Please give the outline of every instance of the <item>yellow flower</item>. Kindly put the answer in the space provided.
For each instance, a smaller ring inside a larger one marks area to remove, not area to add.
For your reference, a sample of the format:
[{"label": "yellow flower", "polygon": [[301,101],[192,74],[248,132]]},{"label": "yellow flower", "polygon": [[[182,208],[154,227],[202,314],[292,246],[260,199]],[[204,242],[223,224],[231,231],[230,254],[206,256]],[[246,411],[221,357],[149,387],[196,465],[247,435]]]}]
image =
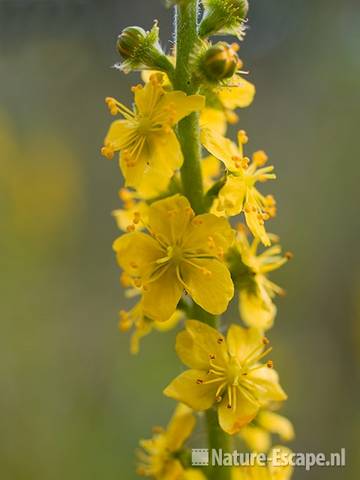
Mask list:
[{"label": "yellow flower", "polygon": [[122,187],[119,191],[119,197],[123,203],[123,208],[117,209],[111,212],[114,218],[119,229],[125,232],[130,230],[134,230],[143,229],[144,227],[140,221],[140,217],[146,220],[147,216],[148,206],[145,201],[138,201],[135,193],[128,190]]},{"label": "yellow flower", "polygon": [[135,329],[132,335],[130,345],[130,350],[132,354],[137,354],[139,351],[139,345],[141,338],[151,333],[152,330],[165,331],[171,330],[173,328],[179,323],[183,315],[181,311],[176,310],[168,320],[161,322],[151,320],[144,315],[143,306],[143,301],[142,299],[129,311],[121,310],[119,313],[119,329],[124,332],[125,332],[133,328]]},{"label": "yellow flower", "polygon": [[256,90],[254,85],[237,74],[236,74],[224,85],[219,86],[217,90],[217,94],[220,101],[225,109],[233,110],[237,108],[244,108],[249,106],[252,102],[254,98]]},{"label": "yellow flower", "polygon": [[227,118],[226,114],[223,110],[207,107],[202,110],[200,117],[200,124],[201,128],[207,128],[211,130],[214,130],[220,134],[225,135],[227,127]]},{"label": "yellow flower", "polygon": [[277,434],[282,441],[292,441],[295,435],[293,424],[285,417],[269,410],[261,410],[253,422],[242,428],[239,433],[240,437],[244,440],[250,449],[255,452],[265,452],[269,450],[272,442],[271,437],[272,434]]},{"label": "yellow flower", "polygon": [[206,480],[207,478],[199,468],[195,469],[189,469],[185,471],[183,476],[181,480]]},{"label": "yellow flower", "polygon": [[[249,326],[253,326],[263,330],[267,330],[272,327],[277,310],[272,300],[276,294],[283,295],[284,290],[269,279],[267,274],[279,268],[287,262],[292,256],[290,253],[281,254],[281,247],[278,243],[258,254],[257,251],[259,244],[259,239],[254,239],[250,245],[246,232],[246,228],[242,225],[239,225],[237,238],[234,247],[228,257],[234,280],[239,289],[239,306],[240,314],[244,322]],[[278,237],[270,233],[269,238],[274,242],[278,242]]]},{"label": "yellow flower", "polygon": [[264,151],[258,151],[254,153],[251,164],[249,159],[243,155],[243,146],[249,139],[243,130],[238,131],[238,146],[228,139],[209,129],[202,129],[202,143],[209,152],[224,163],[229,172],[225,184],[219,192],[219,196],[213,207],[213,213],[217,211],[219,215],[224,214],[232,216],[243,212],[248,226],[253,235],[258,238],[266,245],[271,245],[263,222],[276,214],[275,201],[271,195],[263,196],[255,186],[257,182],[263,182],[277,177],[273,173],[274,166],[264,166],[268,158]]},{"label": "yellow flower", "polygon": [[221,164],[217,158],[213,156],[208,156],[201,161],[202,174],[203,178],[203,183],[205,191],[206,191],[213,186],[215,180],[217,180],[221,173],[222,169]]},{"label": "yellow flower", "polygon": [[135,187],[140,191],[144,188],[148,188],[148,184],[155,186],[160,182],[165,185],[176,169],[182,165],[183,159],[180,145],[173,128],[180,120],[192,112],[201,110],[204,105],[204,97],[197,95],[187,96],[184,92],[178,91],[166,92],[161,84],[162,76],[154,74],[145,86],[139,85],[133,88],[135,99],[135,111],[131,110],[113,98],[107,98],[106,101],[112,114],[121,114],[125,119],[113,121],[105,140],[102,154],[111,159],[116,151],[120,151],[120,167],[125,178],[127,186]]},{"label": "yellow flower", "polygon": [[208,312],[216,315],[224,312],[234,293],[233,285],[228,268],[223,261],[223,257],[233,242],[233,231],[226,219],[207,214],[195,216],[188,200],[179,194],[156,202],[149,207],[146,227],[150,235],[140,232],[135,232],[123,235],[114,242],[114,249],[117,254],[118,263],[134,280],[136,285],[143,288],[143,309],[146,316],[157,321],[167,321],[175,310],[184,290],[190,295],[195,302]]},{"label": "yellow flower", "polygon": [[275,446],[268,454],[269,461],[267,465],[260,465],[242,466],[233,468],[231,474],[231,480],[290,480],[292,476],[294,468],[291,464],[291,458],[292,452],[288,448],[281,446]]},{"label": "yellow flower", "polygon": [[141,462],[138,468],[138,474],[144,476],[151,477],[157,480],[182,480],[189,477],[184,477],[185,471],[178,457],[178,455],[181,451],[185,442],[191,434],[194,428],[196,421],[195,417],[190,409],[184,405],[179,404],[176,409],[166,429],[158,428],[154,429],[154,435],[150,440],[141,440],[140,445],[144,451],[139,452],[139,458]]},{"label": "yellow flower", "polygon": [[254,419],[260,408],[273,401],[280,402],[287,398],[278,381],[278,376],[273,367],[273,363],[269,360],[266,365],[258,362],[270,352],[272,348],[267,348],[268,340],[256,329],[245,329],[237,325],[231,325],[228,331],[226,340],[217,330],[203,323],[190,319],[186,324],[186,330],[178,334],[176,344],[176,350],[179,357],[190,369],[181,374],[170,383],[163,393],[168,396],[184,403],[195,410],[207,410],[218,403],[219,423],[222,429],[230,434],[238,433],[242,427]]}]

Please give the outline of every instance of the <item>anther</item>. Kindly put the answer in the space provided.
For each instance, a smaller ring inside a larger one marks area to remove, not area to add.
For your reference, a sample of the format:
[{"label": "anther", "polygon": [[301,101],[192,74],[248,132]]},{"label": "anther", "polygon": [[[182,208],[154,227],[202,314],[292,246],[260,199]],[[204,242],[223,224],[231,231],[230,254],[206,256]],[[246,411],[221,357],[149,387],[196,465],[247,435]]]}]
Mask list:
[{"label": "anther", "polygon": [[213,354],[209,354],[209,358],[212,360],[215,360],[216,356]]},{"label": "anther", "polygon": [[267,365],[268,368],[271,369],[274,367],[274,364],[272,360],[268,360]]},{"label": "anther", "polygon": [[203,384],[203,380],[201,379],[197,379],[196,382],[196,384],[201,385],[199,384]]},{"label": "anther", "polygon": [[244,144],[246,144],[248,141],[248,137],[245,131],[246,130],[240,130],[238,133],[238,139],[239,143]]},{"label": "anther", "polygon": [[268,345],[270,342],[270,341],[267,337],[263,337],[262,342],[264,345]]},{"label": "anther", "polygon": [[126,229],[128,233],[129,232],[130,233],[135,231],[135,225],[133,224],[129,224],[131,225],[128,225]]},{"label": "anther", "polygon": [[287,260],[291,260],[293,257],[294,256],[292,252],[286,252],[285,255],[284,255]]},{"label": "anther", "polygon": [[217,341],[218,344],[222,344],[224,340],[223,338],[218,338]]}]

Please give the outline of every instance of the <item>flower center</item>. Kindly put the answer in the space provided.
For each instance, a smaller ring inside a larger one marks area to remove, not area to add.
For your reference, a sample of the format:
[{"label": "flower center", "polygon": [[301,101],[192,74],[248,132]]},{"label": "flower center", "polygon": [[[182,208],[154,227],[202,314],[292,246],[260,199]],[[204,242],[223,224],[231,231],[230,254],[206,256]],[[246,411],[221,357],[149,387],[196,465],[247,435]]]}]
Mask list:
[{"label": "flower center", "polygon": [[137,130],[140,135],[147,135],[152,128],[153,125],[150,117],[139,117],[138,122]]}]

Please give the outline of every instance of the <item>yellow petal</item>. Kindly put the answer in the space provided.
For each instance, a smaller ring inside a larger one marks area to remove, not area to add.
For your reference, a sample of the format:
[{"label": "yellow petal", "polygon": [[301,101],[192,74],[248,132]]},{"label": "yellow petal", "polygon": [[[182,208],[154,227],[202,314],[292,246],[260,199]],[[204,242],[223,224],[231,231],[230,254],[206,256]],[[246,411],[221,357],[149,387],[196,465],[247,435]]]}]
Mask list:
[{"label": "yellow petal", "polygon": [[205,105],[205,97],[201,95],[195,95],[187,96],[184,92],[180,91],[172,91],[164,95],[161,100],[157,106],[157,111],[171,109],[171,115],[173,120],[173,124],[177,123],[183,118],[187,116],[191,113],[196,111],[200,111]]},{"label": "yellow petal", "polygon": [[176,327],[183,317],[183,312],[179,310],[176,310],[168,320],[161,322],[154,322],[154,328],[159,331],[163,332],[168,331]]},{"label": "yellow petal", "polygon": [[285,417],[276,413],[266,410],[259,412],[257,419],[258,425],[272,433],[277,434],[285,441],[290,441],[294,439],[295,435],[293,424]]},{"label": "yellow petal", "polygon": [[176,169],[180,168],[183,162],[183,157],[180,144],[174,131],[170,130],[168,133],[154,134],[149,137],[149,140],[153,154],[148,167],[154,168],[160,172],[162,172],[162,175],[170,177]]},{"label": "yellow petal", "polygon": [[162,193],[167,190],[169,182],[169,175],[165,175],[163,170],[159,170],[153,166],[152,167],[146,166],[141,182],[137,186],[137,191],[141,198],[146,199],[150,199],[158,196]]},{"label": "yellow petal", "polygon": [[117,209],[112,212],[112,216],[114,217],[117,225],[120,230],[126,232],[129,225],[133,225],[138,230],[144,229],[144,223],[140,222],[136,224],[133,224],[134,216],[135,212],[139,212],[142,218],[146,223],[148,209],[148,205],[144,202],[138,202],[129,208]]},{"label": "yellow petal", "polygon": [[[286,447],[280,446],[274,446],[269,453],[268,457],[273,460],[269,464],[268,469],[270,476],[270,480],[289,480],[292,476],[294,467],[288,463],[291,458],[292,451]],[[285,465],[278,466],[279,463],[283,464]]]},{"label": "yellow petal", "polygon": [[218,217],[212,214],[204,214],[196,216],[196,217],[187,230],[185,239],[184,240],[184,248],[198,249],[200,251],[207,251],[212,255],[217,256],[221,252],[226,253],[234,241],[234,231],[227,220],[227,219]]},{"label": "yellow petal", "polygon": [[242,108],[249,106],[252,102],[254,98],[255,94],[255,86],[251,83],[236,74],[231,80],[231,86],[226,86],[219,89],[218,94],[220,100],[225,108],[231,109]]},{"label": "yellow petal", "polygon": [[250,450],[257,452],[267,452],[271,445],[271,435],[264,429],[254,425],[250,424],[241,429],[239,433],[240,437],[245,441]]},{"label": "yellow petal", "polygon": [[257,212],[250,211],[252,212],[245,212],[245,217],[248,228],[255,237],[260,239],[262,243],[266,246],[270,246],[271,242],[264,226],[262,222],[259,221]]},{"label": "yellow petal", "polygon": [[265,345],[262,344],[263,337],[262,333],[258,329],[254,328],[244,328],[238,325],[232,324],[228,330],[227,337],[227,341],[228,349],[230,354],[237,357],[240,362],[244,361],[249,355],[257,349],[261,352],[260,347]]},{"label": "yellow petal", "polygon": [[273,325],[276,312],[276,307],[273,303],[268,295],[265,297],[260,296],[259,291],[254,292],[246,290],[241,290],[239,296],[239,305],[241,317],[246,325],[251,327],[255,327],[261,330],[269,330]]},{"label": "yellow petal", "polygon": [[138,112],[147,117],[151,115],[157,108],[162,99],[165,95],[164,90],[159,82],[149,82],[144,86],[138,85],[134,90],[134,101],[137,108]]},{"label": "yellow petal", "polygon": [[226,116],[223,110],[216,109],[212,108],[204,108],[201,113],[200,120],[200,124],[201,128],[207,128],[211,130],[214,130],[220,134],[225,136],[227,125]]},{"label": "yellow petal", "polygon": [[154,262],[158,259],[165,256],[156,240],[142,232],[135,232],[120,236],[113,244],[113,248],[117,255],[117,259],[119,264],[129,275],[144,278],[148,278],[151,274],[154,268]]},{"label": "yellow petal", "polygon": [[213,130],[207,128],[203,128],[201,132],[201,141],[203,145],[210,153],[223,162],[230,171],[235,171],[239,169],[236,167],[234,158],[242,158],[243,154],[241,144],[240,145],[240,149],[230,140]]},{"label": "yellow petal", "polygon": [[244,204],[248,189],[244,180],[240,177],[229,175],[226,180],[224,187],[220,190],[219,195],[219,202],[223,207],[227,215],[232,216],[240,214],[243,210]]},{"label": "yellow petal", "polygon": [[131,138],[134,134],[135,130],[127,120],[117,120],[112,123],[106,136],[104,143],[105,145],[110,144],[112,145],[114,151],[121,150],[127,146]]},{"label": "yellow petal", "polygon": [[180,480],[206,480],[206,478],[205,476],[199,468],[195,469],[189,469],[185,471],[182,479]]},{"label": "yellow petal", "polygon": [[192,264],[184,261],[181,265],[181,276],[187,289],[193,300],[205,310],[211,314],[218,315],[224,312],[227,308],[229,302],[232,298],[234,294],[234,286],[228,269],[226,265],[216,259],[201,259],[197,258],[192,260]]},{"label": "yellow petal", "polygon": [[146,284],[143,296],[143,307],[145,315],[155,321],[160,322],[167,321],[174,313],[183,292],[183,287],[177,279],[175,270],[173,266],[169,266],[158,279]]},{"label": "yellow petal", "polygon": [[218,409],[219,423],[222,429],[229,434],[232,435],[239,432],[241,428],[251,422],[255,417],[258,411],[259,407],[252,402],[251,402],[237,389],[236,408],[228,408],[228,402],[227,397],[222,401]]},{"label": "yellow petal", "polygon": [[226,344],[223,335],[215,329],[204,323],[194,320],[188,320],[186,323],[186,329],[178,334],[176,340],[176,352],[183,363],[191,368],[199,370],[208,370],[209,366],[209,355],[215,355],[216,363],[221,366],[225,366],[228,359]]},{"label": "yellow petal", "polygon": [[175,195],[165,199],[154,202],[149,209],[149,223],[153,232],[165,239],[169,245],[174,245],[184,234],[188,226],[192,216],[192,212],[190,204],[186,197],[179,195]]},{"label": "yellow petal", "polygon": [[272,402],[281,402],[287,400],[287,396],[282,388],[279,383],[279,378],[277,372],[273,369],[266,366],[253,371],[250,371],[247,378],[253,382],[261,387],[261,392],[258,396],[260,401],[262,405],[266,405]]},{"label": "yellow petal", "polygon": [[214,156],[210,155],[202,160],[201,165],[205,190],[209,189],[213,185],[213,181],[220,176],[221,172],[221,164],[219,160]]},{"label": "yellow petal", "polygon": [[181,448],[184,443],[190,436],[194,428],[196,423],[196,419],[191,409],[185,405],[180,403],[177,407],[168,425],[166,432],[167,446],[171,452],[175,452]]},{"label": "yellow petal", "polygon": [[[164,390],[165,395],[178,401],[184,403],[194,410],[199,411],[207,410],[214,404],[217,387],[217,384],[206,384],[206,372],[199,370],[187,370],[174,379]],[[201,379],[204,383],[197,382]]]},{"label": "yellow petal", "polygon": [[150,152],[148,146],[145,141],[135,162],[130,165],[125,159],[125,154],[121,152],[119,159],[119,163],[120,169],[125,179],[125,186],[137,188],[143,180],[145,170],[151,159]]}]

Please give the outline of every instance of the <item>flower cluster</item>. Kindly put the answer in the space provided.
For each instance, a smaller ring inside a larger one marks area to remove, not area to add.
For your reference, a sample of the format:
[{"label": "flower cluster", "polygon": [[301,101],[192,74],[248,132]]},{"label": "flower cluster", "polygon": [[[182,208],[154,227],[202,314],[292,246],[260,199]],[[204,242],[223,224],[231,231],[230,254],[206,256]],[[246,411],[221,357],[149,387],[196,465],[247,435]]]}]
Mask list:
[{"label": "flower cluster", "polygon": [[[112,212],[121,235],[112,244],[121,272],[120,281],[127,299],[136,299],[132,307],[119,311],[119,328],[123,333],[132,330],[131,353],[139,353],[139,340],[153,331],[163,332],[184,324],[184,329],[178,333],[175,347],[178,357],[189,368],[169,382],[163,393],[178,402],[174,415],[166,429],[155,428],[152,439],[141,441],[138,474],[160,480],[243,479],[290,479],[291,467],[278,469],[271,465],[234,468],[230,471],[191,469],[186,444],[190,438],[200,412],[206,411],[209,427],[216,421],[217,446],[228,436],[252,451],[271,451],[273,434],[288,442],[294,437],[293,426],[289,420],[275,412],[287,398],[269,354],[273,350],[265,333],[274,325],[277,309],[273,299],[284,292],[268,275],[291,259],[291,253],[283,254],[277,236],[268,231],[267,222],[276,215],[276,202],[273,196],[262,191],[262,183],[276,179],[273,165],[268,165],[268,155],[258,148],[249,158],[245,153],[249,139],[245,130],[239,127],[236,142],[226,137],[227,127],[239,122],[238,109],[248,107],[254,99],[255,87],[245,76],[238,43],[214,42],[211,37],[227,33],[243,40],[249,4],[244,0],[203,0],[203,17],[197,26],[197,0],[168,1],[177,9],[177,44],[168,55],[159,47],[157,22],[149,33],[139,27],[128,27],[118,37],[117,48],[124,61],[119,68],[122,72],[142,71],[142,82],[131,89],[134,99],[131,107],[112,97],[105,98],[110,114],[116,117],[106,135],[101,152],[108,160],[119,154],[119,166],[125,182],[118,193],[122,205]],[[227,330],[219,322],[233,298],[238,304],[239,319],[236,314]]]}]

